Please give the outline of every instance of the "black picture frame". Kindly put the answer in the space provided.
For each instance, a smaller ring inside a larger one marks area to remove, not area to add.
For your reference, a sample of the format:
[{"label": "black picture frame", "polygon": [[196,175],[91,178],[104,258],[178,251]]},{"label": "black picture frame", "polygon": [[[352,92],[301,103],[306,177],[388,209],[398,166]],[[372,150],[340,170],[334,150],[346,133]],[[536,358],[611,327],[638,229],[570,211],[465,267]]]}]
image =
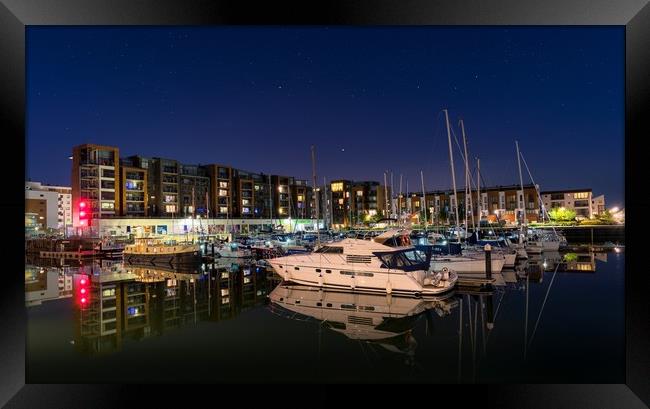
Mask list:
[{"label": "black picture frame", "polygon": [[[0,115],[5,145],[5,160],[25,158],[25,31],[27,26],[42,25],[211,25],[215,24],[278,25],[290,24],[361,25],[604,25],[625,26],[626,60],[625,202],[628,222],[626,228],[626,378],[623,383],[611,385],[498,385],[474,388],[464,384],[449,390],[459,404],[468,398],[464,391],[478,392],[486,407],[589,407],[641,408],[650,405],[650,308],[645,295],[648,288],[648,276],[640,253],[644,227],[642,223],[650,202],[650,191],[646,187],[647,168],[644,164],[644,142],[650,135],[650,5],[644,0],[607,1],[567,0],[511,0],[492,2],[474,0],[444,1],[409,0],[405,1],[332,1],[316,4],[307,1],[291,3],[264,2],[253,6],[245,1],[115,0],[0,0]],[[151,403],[157,399],[168,399],[153,387],[109,385],[43,385],[25,384],[25,344],[26,320],[23,280],[19,273],[23,260],[24,249],[19,238],[24,234],[21,214],[24,210],[24,174],[11,169],[2,200],[5,217],[5,258],[9,261],[3,279],[5,290],[0,302],[0,403],[12,407],[122,407],[138,401]],[[305,390],[331,398],[333,394],[309,388]],[[423,403],[433,399],[426,395],[421,397]],[[140,397],[130,401],[125,395]]]}]

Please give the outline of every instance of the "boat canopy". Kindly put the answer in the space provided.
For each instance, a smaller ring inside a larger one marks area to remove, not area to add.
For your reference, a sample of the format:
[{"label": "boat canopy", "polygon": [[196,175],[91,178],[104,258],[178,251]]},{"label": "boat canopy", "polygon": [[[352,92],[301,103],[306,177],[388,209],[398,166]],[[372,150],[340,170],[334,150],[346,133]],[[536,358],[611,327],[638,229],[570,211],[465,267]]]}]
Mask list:
[{"label": "boat canopy", "polygon": [[397,269],[405,271],[428,270],[430,262],[430,253],[423,253],[413,248],[396,251],[377,251],[372,253],[379,258],[382,263],[381,267],[384,268]]}]

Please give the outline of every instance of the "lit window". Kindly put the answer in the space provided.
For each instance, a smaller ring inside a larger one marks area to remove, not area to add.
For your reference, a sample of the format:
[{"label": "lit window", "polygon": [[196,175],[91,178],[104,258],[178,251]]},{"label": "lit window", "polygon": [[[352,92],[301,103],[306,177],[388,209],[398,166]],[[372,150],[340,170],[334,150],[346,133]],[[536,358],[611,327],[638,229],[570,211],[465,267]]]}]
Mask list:
[{"label": "lit window", "polygon": [[248,205],[250,204],[250,200],[248,199],[242,199],[242,205]]},{"label": "lit window", "polygon": [[574,194],[574,199],[584,199],[588,198],[588,192],[579,192]]},{"label": "lit window", "polygon": [[219,189],[219,196],[227,196],[227,190],[223,189]]},{"label": "lit window", "polygon": [[363,191],[361,190],[359,191],[357,191],[356,194],[358,196],[363,196]]},{"label": "lit window", "polygon": [[302,195],[298,195],[297,199],[298,201],[302,201],[304,200],[304,196]]},{"label": "lit window", "polygon": [[227,188],[228,187],[228,183],[226,182],[221,181],[220,183],[219,181],[219,187],[223,188]]},{"label": "lit window", "polygon": [[104,210],[114,210],[114,203],[112,202],[102,202],[101,205],[101,209]]},{"label": "lit window", "polygon": [[220,207],[220,213],[226,213],[228,212],[228,208],[226,207]]},{"label": "lit window", "polygon": [[165,207],[165,211],[168,213],[175,213],[176,211],[176,206],[174,205],[166,205]]},{"label": "lit window", "polygon": [[350,192],[345,192],[345,197],[348,198],[350,197]]},{"label": "lit window", "polygon": [[331,190],[334,192],[338,191],[342,191],[343,189],[343,184],[342,182],[338,182],[336,183],[332,183],[331,186]]},{"label": "lit window", "polygon": [[279,214],[284,214],[284,209],[283,208],[279,208]]},{"label": "lit window", "polygon": [[339,204],[343,205],[342,204],[344,203],[344,199],[342,198],[341,198],[338,200]]},{"label": "lit window", "polygon": [[246,214],[250,213],[250,208],[248,207],[243,207],[242,209],[242,213]]}]

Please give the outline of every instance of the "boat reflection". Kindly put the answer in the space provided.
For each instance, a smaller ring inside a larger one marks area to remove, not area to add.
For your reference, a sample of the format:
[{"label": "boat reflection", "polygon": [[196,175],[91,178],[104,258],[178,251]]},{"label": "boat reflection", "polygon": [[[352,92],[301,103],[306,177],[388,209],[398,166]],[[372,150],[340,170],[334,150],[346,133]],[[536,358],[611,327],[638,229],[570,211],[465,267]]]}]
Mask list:
[{"label": "boat reflection", "polygon": [[295,320],[313,320],[320,321],[324,327],[342,334],[351,339],[369,342],[379,345],[387,350],[413,357],[417,343],[413,335],[413,329],[417,321],[427,313],[434,313],[441,317],[449,316],[458,303],[453,292],[428,299],[375,294],[343,292],[282,282],[269,295],[271,303],[269,307],[273,313]]}]

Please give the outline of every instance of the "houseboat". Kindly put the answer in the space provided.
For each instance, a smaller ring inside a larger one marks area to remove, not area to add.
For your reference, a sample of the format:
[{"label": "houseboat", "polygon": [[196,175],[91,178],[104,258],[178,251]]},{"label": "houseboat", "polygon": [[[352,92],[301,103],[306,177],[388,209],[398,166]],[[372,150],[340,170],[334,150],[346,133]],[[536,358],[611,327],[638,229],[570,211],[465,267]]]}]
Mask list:
[{"label": "houseboat", "polygon": [[135,243],[125,246],[124,251],[124,258],[125,262],[134,263],[169,264],[175,265],[200,263],[202,260],[199,243],[181,243],[174,240],[167,240],[160,238],[145,237],[147,238],[136,238]]}]

